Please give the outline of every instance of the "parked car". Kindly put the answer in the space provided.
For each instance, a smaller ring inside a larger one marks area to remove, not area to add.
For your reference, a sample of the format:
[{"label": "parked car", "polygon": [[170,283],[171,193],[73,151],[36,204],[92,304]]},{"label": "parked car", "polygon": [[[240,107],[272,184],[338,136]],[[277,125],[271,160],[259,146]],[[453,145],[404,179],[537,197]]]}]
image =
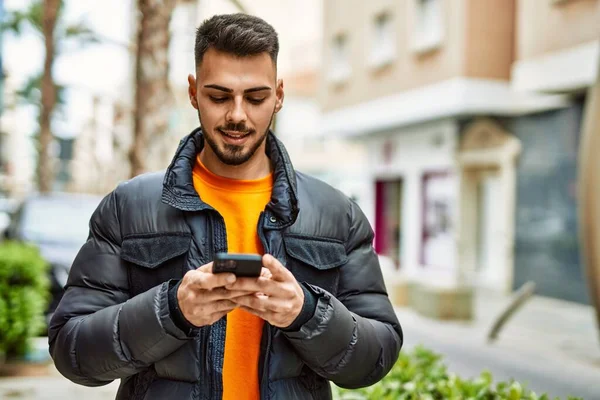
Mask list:
[{"label": "parked car", "polygon": [[12,239],[32,243],[38,247],[42,255],[51,265],[50,273],[51,291],[52,297],[46,313],[48,320],[52,315],[63,294],[69,271],[74,259],[82,245],[86,242],[89,232],[89,219],[103,197],[83,194],[61,193],[52,193],[50,194],[38,194],[30,196],[23,201],[17,211],[7,236]]}]

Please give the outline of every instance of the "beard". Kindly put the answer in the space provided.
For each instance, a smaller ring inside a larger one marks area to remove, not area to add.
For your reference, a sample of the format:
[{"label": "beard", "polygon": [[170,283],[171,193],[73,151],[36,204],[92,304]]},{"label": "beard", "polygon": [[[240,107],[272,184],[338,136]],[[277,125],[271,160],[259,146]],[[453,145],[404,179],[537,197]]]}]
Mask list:
[{"label": "beard", "polygon": [[243,123],[236,124],[232,123],[222,126],[215,127],[214,131],[208,132],[202,123],[200,112],[198,111],[199,120],[203,131],[205,140],[217,157],[223,164],[231,166],[238,166],[243,164],[252,158],[265,140],[269,131],[275,112],[272,113],[268,126],[263,133],[259,135],[258,139],[254,143],[250,143],[246,145],[236,145],[227,143],[223,143],[223,148],[220,147],[216,140],[215,136],[221,134],[218,130],[234,131],[250,135],[257,135],[256,130],[250,129]]}]

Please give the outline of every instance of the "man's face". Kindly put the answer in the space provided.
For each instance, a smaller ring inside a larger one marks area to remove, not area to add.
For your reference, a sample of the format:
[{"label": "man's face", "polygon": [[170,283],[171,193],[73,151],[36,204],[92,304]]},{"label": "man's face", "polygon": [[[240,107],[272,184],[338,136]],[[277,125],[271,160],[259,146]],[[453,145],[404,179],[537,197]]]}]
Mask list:
[{"label": "man's face", "polygon": [[260,148],[264,155],[264,142],[274,114],[281,109],[283,101],[283,84],[281,80],[277,81],[275,65],[267,52],[255,56],[239,57],[209,48],[197,70],[197,79],[190,75],[188,79],[190,100],[193,107],[197,109],[206,142],[222,163],[229,165],[240,165],[251,159]]}]

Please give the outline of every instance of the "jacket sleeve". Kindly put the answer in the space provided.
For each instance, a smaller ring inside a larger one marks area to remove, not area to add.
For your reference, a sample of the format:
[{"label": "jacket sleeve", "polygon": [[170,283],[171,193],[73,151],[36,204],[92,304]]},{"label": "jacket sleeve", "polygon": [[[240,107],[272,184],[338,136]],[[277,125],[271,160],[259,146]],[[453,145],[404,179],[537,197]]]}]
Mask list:
[{"label": "jacket sleeve", "polygon": [[351,221],[347,249],[349,260],[340,270],[339,292],[337,298],[321,288],[310,286],[317,297],[317,305],[314,316],[297,331],[284,333],[308,366],[318,374],[341,387],[356,388],[372,385],[384,377],[397,360],[403,341],[403,333],[392,305],[388,297],[379,264],[378,258],[372,246],[373,232],[365,216],[355,203],[351,202],[349,217]]},{"label": "jacket sleeve", "polygon": [[90,233],[87,241],[80,250],[71,268],[64,295],[51,320],[49,327],[49,337],[50,353],[58,370],[67,378],[76,383],[88,386],[99,386],[137,373],[170,354],[189,340],[186,335],[175,326],[169,316],[168,297],[168,282],[130,298],[128,291],[127,269],[120,257],[121,234],[117,208],[117,195],[115,190],[103,199],[90,220]]}]

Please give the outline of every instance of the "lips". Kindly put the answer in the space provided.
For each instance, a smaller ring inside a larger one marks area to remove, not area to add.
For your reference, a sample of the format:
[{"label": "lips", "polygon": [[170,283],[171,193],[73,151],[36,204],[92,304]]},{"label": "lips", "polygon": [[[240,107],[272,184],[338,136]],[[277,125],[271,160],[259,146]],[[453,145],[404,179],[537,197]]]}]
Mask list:
[{"label": "lips", "polygon": [[227,131],[221,130],[223,129],[218,129],[220,133],[227,137],[234,139],[240,139],[245,137],[249,135],[251,133],[249,132]]}]

